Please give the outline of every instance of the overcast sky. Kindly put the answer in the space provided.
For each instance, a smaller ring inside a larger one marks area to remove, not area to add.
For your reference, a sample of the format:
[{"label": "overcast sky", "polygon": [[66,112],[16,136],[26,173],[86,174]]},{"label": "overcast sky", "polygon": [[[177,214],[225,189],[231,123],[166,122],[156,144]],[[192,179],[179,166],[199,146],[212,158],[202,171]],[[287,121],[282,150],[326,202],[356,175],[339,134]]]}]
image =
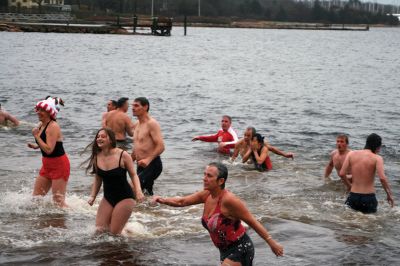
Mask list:
[{"label": "overcast sky", "polygon": [[[384,4],[398,5],[400,5],[400,0],[377,0],[376,2]],[[360,0],[363,2],[375,2],[375,0],[369,0],[371,1],[364,0]]]}]

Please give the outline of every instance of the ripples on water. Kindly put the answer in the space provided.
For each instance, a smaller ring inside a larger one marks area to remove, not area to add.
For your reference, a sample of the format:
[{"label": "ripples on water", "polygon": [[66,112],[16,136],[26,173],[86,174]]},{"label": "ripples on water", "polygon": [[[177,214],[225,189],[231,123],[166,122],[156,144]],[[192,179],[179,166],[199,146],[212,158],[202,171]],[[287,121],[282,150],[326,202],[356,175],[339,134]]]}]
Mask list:
[{"label": "ripples on water", "polygon": [[[346,194],[335,173],[331,182],[325,182],[322,177],[329,153],[334,147],[336,134],[344,132],[350,134],[350,146],[357,149],[362,148],[367,135],[372,132],[381,133],[384,143],[382,153],[397,203],[399,198],[400,180],[398,176],[400,144],[398,56],[400,49],[396,40],[400,38],[398,29],[374,29],[368,32],[346,32],[208,29],[190,29],[189,36],[183,37],[178,27],[171,38],[158,38],[138,36],[18,33],[0,33],[0,101],[4,108],[24,121],[19,128],[0,127],[0,177],[2,184],[0,191],[0,263],[21,263],[105,265],[124,263],[140,265],[218,265],[218,253],[200,223],[202,206],[178,209],[140,204],[128,222],[129,234],[125,237],[93,236],[97,206],[86,205],[92,179],[78,165],[87,157],[78,155],[92,139],[99,126],[106,101],[110,98],[147,96],[151,103],[151,113],[161,124],[167,148],[163,156],[164,170],[154,189],[161,195],[183,195],[202,188],[201,176],[204,166],[212,160],[223,161],[228,158],[215,154],[213,144],[190,142],[192,136],[217,131],[221,114],[231,114],[234,119],[234,126],[241,136],[247,125],[254,125],[273,145],[296,154],[294,161],[272,155],[274,170],[267,173],[258,173],[240,165],[228,165],[230,173],[228,188],[245,200],[252,212],[285,247],[286,256],[277,260],[253,230],[249,231],[256,246],[256,265],[383,264],[399,264],[398,246],[400,242],[399,227],[400,207],[389,208],[385,200],[385,193],[377,182],[379,209],[378,215],[363,215],[346,209],[343,205]],[[60,96],[67,102],[59,117],[72,167],[67,198],[70,210],[53,209],[49,195],[41,200],[32,201],[30,194],[40,165],[40,153],[26,149],[25,143],[32,140],[30,130],[37,122],[33,107],[36,101],[49,94]]]}]

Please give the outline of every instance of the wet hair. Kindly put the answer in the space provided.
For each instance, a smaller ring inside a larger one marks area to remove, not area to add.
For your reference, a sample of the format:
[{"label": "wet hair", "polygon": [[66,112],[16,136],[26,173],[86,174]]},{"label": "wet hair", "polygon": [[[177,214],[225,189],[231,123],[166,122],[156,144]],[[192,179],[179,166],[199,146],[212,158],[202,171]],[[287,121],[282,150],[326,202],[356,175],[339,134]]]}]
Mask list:
[{"label": "wet hair", "polygon": [[139,102],[141,106],[146,106],[146,105],[148,106],[147,111],[148,113],[150,109],[150,104],[148,99],[145,97],[139,97],[135,99],[134,102]]},{"label": "wet hair", "polygon": [[110,139],[112,148],[116,148],[116,138],[114,132],[109,128],[102,128],[97,131],[97,132],[94,139],[84,150],[81,154],[88,150],[89,149],[91,149],[91,156],[85,161],[80,165],[87,164],[86,169],[85,169],[87,174],[90,170],[90,174],[95,174],[97,171],[97,156],[101,151],[101,150],[98,145],[96,139],[97,141],[98,136],[101,131],[105,131],[109,138]]},{"label": "wet hair", "polygon": [[223,180],[224,178],[224,182],[225,183],[221,184],[220,188],[223,189],[225,188],[225,184],[228,177],[228,171],[227,167],[223,164],[218,162],[212,162],[207,165],[209,166],[216,167],[218,172],[217,179],[217,180],[222,178]]},{"label": "wet hair", "polygon": [[113,100],[110,100],[112,106],[117,107],[118,105],[117,101]]},{"label": "wet hair", "polygon": [[231,116],[227,115],[223,115],[222,118],[226,118],[230,121],[228,122],[232,122],[232,120]]},{"label": "wet hair", "polygon": [[349,139],[347,135],[345,134],[339,134],[337,137],[337,139],[341,138],[345,140],[346,144],[349,144]]},{"label": "wet hair", "polygon": [[378,135],[374,133],[372,133],[367,137],[366,144],[364,148],[365,149],[369,149],[374,153],[376,153],[376,151],[380,146],[381,148],[382,142],[382,138]]},{"label": "wet hair", "polygon": [[264,142],[264,137],[261,136],[261,134],[257,133],[253,136],[254,139],[255,137],[258,143],[263,144]]},{"label": "wet hair", "polygon": [[116,106],[118,108],[120,108],[130,99],[126,97],[120,97],[122,98],[118,99]]},{"label": "wet hair", "polygon": [[251,127],[247,127],[246,130],[250,130],[251,132],[252,137],[251,135],[252,139],[254,137],[256,133],[256,129],[255,128],[250,126]]}]

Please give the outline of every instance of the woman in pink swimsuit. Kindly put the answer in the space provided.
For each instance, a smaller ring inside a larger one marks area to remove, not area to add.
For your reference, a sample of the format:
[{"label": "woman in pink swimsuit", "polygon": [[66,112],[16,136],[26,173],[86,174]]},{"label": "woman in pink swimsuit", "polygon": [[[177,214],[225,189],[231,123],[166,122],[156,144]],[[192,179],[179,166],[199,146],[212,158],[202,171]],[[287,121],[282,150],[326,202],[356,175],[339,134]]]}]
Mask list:
[{"label": "woman in pink swimsuit", "polygon": [[246,266],[251,265],[254,257],[254,246],[245,229],[241,222],[244,221],[260,235],[270,247],[273,253],[278,256],[283,256],[283,247],[273,239],[261,223],[257,221],[244,204],[239,198],[229,191],[225,189],[225,185],[228,175],[228,171],[225,165],[218,163],[210,163],[205,170],[203,180],[204,186],[204,190],[184,197],[163,198],[158,196],[153,197],[153,201],[175,207],[181,207],[204,203],[204,209],[202,219],[203,226],[207,229],[214,244],[220,250],[220,255],[221,265],[239,266],[241,265]]}]

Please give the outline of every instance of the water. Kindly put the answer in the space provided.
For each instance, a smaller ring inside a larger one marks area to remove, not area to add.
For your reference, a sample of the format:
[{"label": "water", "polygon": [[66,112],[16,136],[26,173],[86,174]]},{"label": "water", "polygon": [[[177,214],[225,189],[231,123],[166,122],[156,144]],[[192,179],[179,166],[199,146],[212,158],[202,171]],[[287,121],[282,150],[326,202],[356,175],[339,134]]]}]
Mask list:
[{"label": "water", "polygon": [[[98,202],[92,207],[86,203],[92,180],[78,165],[88,157],[79,155],[99,128],[106,101],[124,96],[130,97],[147,96],[151,101],[150,112],[160,122],[167,148],[163,155],[164,171],[155,186],[155,193],[166,196],[183,195],[202,189],[202,170],[209,161],[222,161],[228,159],[213,152],[215,145],[190,141],[194,135],[216,132],[222,114],[229,114],[234,118],[233,125],[241,136],[247,125],[254,125],[275,146],[285,151],[293,151],[296,156],[294,161],[272,155],[274,170],[265,174],[231,165],[227,187],[245,201],[252,212],[285,248],[285,257],[277,259],[254,231],[248,231],[256,246],[255,265],[383,264],[399,265],[400,210],[397,206],[391,209],[385,201],[385,194],[379,182],[376,189],[380,208],[376,215],[363,215],[344,208],[345,192],[335,173],[332,182],[324,182],[323,175],[329,152],[334,149],[336,135],[343,132],[349,134],[351,148],[362,148],[367,135],[375,131],[383,137],[384,146],[382,153],[396,202],[400,201],[399,156],[400,79],[398,75],[400,29],[374,29],[366,32],[299,31],[235,29],[190,29],[187,37],[182,37],[182,29],[176,28],[171,38],[139,36],[21,33],[0,32],[0,101],[5,109],[23,121],[19,128],[0,127],[0,238],[0,264],[44,264],[101,265],[119,264],[142,265],[219,265],[218,252],[200,223],[201,206],[178,209],[151,206],[147,203],[140,204],[132,215],[127,226],[132,232],[127,237],[93,236],[95,218]],[[40,153],[27,148],[25,143],[33,140],[30,130],[38,122],[32,106],[46,95],[61,96],[67,103],[58,116],[65,139],[65,147],[71,159],[72,169],[66,202],[72,207],[68,210],[60,210],[53,207],[49,196],[33,202],[30,195],[40,166]]]}]

